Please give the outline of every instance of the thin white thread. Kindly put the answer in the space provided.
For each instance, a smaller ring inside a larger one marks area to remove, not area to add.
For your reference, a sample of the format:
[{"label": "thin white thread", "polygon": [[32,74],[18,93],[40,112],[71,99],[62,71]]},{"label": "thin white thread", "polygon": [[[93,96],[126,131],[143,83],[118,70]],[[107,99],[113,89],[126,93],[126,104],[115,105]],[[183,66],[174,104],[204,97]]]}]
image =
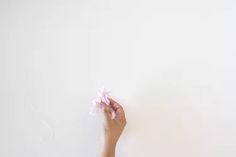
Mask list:
[{"label": "thin white thread", "polygon": [[[41,117],[39,111],[37,111],[33,104],[30,104],[31,108],[35,114],[40,123],[44,126],[49,130],[49,135],[48,140],[53,140],[55,137],[55,132],[53,126],[52,128],[52,124],[51,126],[47,121],[42,119],[42,115]],[[46,138],[42,136],[41,135],[40,140],[41,142],[45,142],[47,140],[45,140]]]}]

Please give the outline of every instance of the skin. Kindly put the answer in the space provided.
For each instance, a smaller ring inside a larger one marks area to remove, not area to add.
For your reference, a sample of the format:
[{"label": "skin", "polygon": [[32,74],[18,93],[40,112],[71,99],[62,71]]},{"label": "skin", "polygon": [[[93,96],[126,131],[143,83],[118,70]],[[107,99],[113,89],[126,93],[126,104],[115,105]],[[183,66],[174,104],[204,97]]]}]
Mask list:
[{"label": "skin", "polygon": [[[122,133],[127,122],[126,123],[125,113],[122,106],[114,100],[111,98],[109,98],[110,102],[110,107],[104,104],[103,113],[104,120],[103,121],[103,141],[102,148],[101,157],[115,157],[115,151],[116,145]],[[116,115],[114,119],[112,119],[111,107],[114,110]]]}]

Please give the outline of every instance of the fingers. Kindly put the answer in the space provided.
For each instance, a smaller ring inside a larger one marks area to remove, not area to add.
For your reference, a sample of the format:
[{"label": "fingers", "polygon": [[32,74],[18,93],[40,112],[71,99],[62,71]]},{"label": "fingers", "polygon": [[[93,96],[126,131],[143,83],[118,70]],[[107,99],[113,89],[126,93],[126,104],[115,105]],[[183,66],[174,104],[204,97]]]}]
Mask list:
[{"label": "fingers", "polygon": [[110,100],[110,104],[114,111],[115,111],[116,115],[121,116],[119,115],[124,116],[125,112],[124,114],[124,110],[122,106],[110,97],[108,99]]},{"label": "fingers", "polygon": [[110,100],[110,104],[111,106],[115,111],[120,108],[123,109],[122,106],[110,97],[108,99]]}]

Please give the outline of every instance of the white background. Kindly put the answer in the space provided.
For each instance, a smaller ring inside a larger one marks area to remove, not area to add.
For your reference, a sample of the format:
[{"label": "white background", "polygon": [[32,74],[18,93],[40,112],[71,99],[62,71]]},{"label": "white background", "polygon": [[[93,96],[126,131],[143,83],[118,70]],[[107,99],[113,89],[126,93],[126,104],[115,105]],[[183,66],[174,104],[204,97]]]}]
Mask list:
[{"label": "white background", "polygon": [[236,157],[236,151],[236,52],[236,4],[234,0],[165,0],[158,1],[116,0],[70,0],[64,1],[42,0],[38,1],[30,0],[12,1],[0,0],[0,157],[96,157],[100,148],[101,121],[100,116],[92,117],[88,115],[92,99],[96,97],[96,91],[104,86],[111,91],[111,95],[124,105],[126,111],[128,124],[117,148],[117,157]]}]

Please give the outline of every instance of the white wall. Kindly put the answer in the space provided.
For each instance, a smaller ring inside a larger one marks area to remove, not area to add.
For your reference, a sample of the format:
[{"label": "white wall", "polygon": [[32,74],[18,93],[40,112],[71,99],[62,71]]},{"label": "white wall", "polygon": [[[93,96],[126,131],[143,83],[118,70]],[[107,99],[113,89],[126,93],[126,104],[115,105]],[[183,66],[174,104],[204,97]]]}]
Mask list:
[{"label": "white wall", "polygon": [[103,86],[110,90],[112,95],[124,105],[127,113],[128,125],[120,141],[117,151],[117,157],[236,157],[236,151],[236,89],[236,43],[236,5],[235,1],[203,0],[194,1],[180,0],[151,1],[123,0],[116,1],[106,0],[79,0],[55,1],[51,0],[37,1],[28,0],[16,1],[1,1],[0,2],[0,130],[0,157],[94,157],[99,151],[99,136],[101,132],[101,119],[97,117],[90,117],[88,114],[91,101],[96,95],[96,90]]}]

